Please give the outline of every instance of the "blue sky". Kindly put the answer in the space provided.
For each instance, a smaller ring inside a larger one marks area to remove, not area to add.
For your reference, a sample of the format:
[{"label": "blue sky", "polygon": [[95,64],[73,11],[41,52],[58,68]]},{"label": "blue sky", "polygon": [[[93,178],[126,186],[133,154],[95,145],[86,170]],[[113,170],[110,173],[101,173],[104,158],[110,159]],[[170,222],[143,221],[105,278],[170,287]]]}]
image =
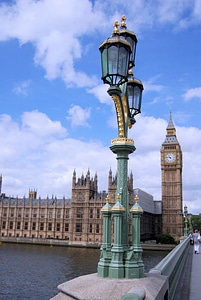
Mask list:
[{"label": "blue sky", "polygon": [[106,190],[109,169],[116,173],[116,158],[109,148],[111,140],[117,136],[116,117],[113,102],[106,92],[108,87],[101,82],[101,75],[99,45],[112,34],[114,20],[120,21],[122,14],[126,16],[128,29],[136,33],[138,40],[134,73],[144,84],[142,113],[136,117],[136,123],[128,135],[135,140],[136,151],[129,158],[129,172],[132,171],[134,178],[134,188],[140,188],[153,195],[155,200],[161,200],[160,148],[165,138],[167,124],[171,110],[178,137],[183,153],[183,200],[190,213],[201,213],[201,123],[200,119],[201,105],[201,2],[197,0],[178,0],[176,7],[174,0],[161,1],[141,0],[114,1],[98,0],[90,1],[47,0],[35,1],[19,0],[17,1],[0,1],[0,67],[0,138],[1,142],[0,171],[3,177],[2,191],[11,196],[27,196],[29,189],[37,189],[38,196],[45,197],[54,195],[58,197],[71,197],[71,182],[74,168],[78,177],[90,170],[91,177],[98,173],[99,191]]}]

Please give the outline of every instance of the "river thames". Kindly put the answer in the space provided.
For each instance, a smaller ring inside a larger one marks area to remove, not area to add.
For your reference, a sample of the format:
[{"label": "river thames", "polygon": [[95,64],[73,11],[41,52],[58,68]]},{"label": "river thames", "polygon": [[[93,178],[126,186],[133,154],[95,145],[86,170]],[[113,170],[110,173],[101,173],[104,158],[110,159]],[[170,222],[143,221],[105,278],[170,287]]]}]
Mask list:
[{"label": "river thames", "polygon": [[[79,276],[97,272],[97,266],[100,256],[100,249],[77,248],[69,247],[29,245],[1,243],[0,248],[0,300],[48,300],[59,293],[57,286],[62,283]],[[145,272],[147,272],[159,262],[168,252],[164,251],[143,251],[143,260],[145,267]]]}]

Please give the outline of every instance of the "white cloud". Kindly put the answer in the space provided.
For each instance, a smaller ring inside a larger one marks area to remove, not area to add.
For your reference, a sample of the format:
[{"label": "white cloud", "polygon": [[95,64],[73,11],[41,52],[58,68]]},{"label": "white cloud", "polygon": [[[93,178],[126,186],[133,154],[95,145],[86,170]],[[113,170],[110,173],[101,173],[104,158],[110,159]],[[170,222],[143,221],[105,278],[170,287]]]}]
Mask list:
[{"label": "white cloud", "polygon": [[95,96],[100,102],[101,103],[107,104],[111,105],[112,101],[111,102],[111,98],[108,94],[107,91],[109,87],[109,85],[103,84],[96,86],[90,89],[88,89],[88,93],[95,95]]},{"label": "white cloud", "polygon": [[[141,188],[153,195],[156,200],[161,199],[161,180],[160,157],[160,148],[165,138],[167,122],[162,119],[158,119],[151,117],[139,116],[131,134],[135,141],[136,151],[130,158],[130,162],[134,176],[134,186]],[[191,127],[190,128],[184,127],[176,126],[178,140],[181,146],[183,153],[183,197],[184,203],[188,206],[191,213],[201,213],[201,187],[200,183],[201,169],[200,163],[201,159],[200,148],[201,150],[201,130],[197,128]]]},{"label": "white cloud", "polygon": [[6,115],[1,115],[0,122],[0,136],[1,144],[4,145],[0,159],[3,169],[4,163],[8,163],[12,166],[13,164],[19,166],[25,166],[28,162],[28,158],[30,158],[30,164],[32,164],[34,160],[37,160],[40,155],[43,156],[47,144],[52,142],[56,139],[58,141],[66,136],[66,130],[61,126],[60,122],[56,121],[54,122],[41,112],[34,111],[32,112],[26,112],[22,115],[21,120],[21,127],[19,124],[12,120],[10,116]]},{"label": "white cloud", "polygon": [[101,13],[94,10],[91,2],[87,0],[83,0],[79,5],[79,9],[77,9],[77,1],[55,0],[33,1],[19,0],[11,6],[2,5],[0,8],[1,28],[0,33],[0,40],[18,39],[21,45],[27,43],[31,43],[35,48],[35,55],[34,59],[36,64],[42,66],[45,70],[47,79],[51,80],[60,77],[65,81],[67,85],[84,86],[93,86],[95,78],[89,76],[81,70],[75,70],[75,61],[79,60],[84,52],[80,37],[84,35],[89,35],[95,32],[102,20]]},{"label": "white cloud", "polygon": [[83,126],[89,126],[89,123],[87,121],[90,117],[91,113],[91,109],[89,108],[84,109],[77,105],[72,105],[70,109],[68,111],[68,117],[67,115],[66,119],[71,121],[71,123],[72,127]]},{"label": "white cloud", "polygon": [[62,138],[66,136],[66,131],[61,125],[60,121],[53,121],[49,119],[47,115],[38,111],[34,111],[30,112],[25,112],[22,116],[22,125],[23,131],[34,134],[37,136],[42,137],[53,137]]},{"label": "white cloud", "polygon": [[[25,113],[22,117],[23,126],[20,126],[16,123],[7,115],[1,115],[0,122],[0,140],[3,147],[1,153],[0,161],[3,178],[3,187],[2,191],[9,195],[27,195],[29,189],[34,188],[38,190],[38,195],[45,197],[53,194],[59,197],[67,196],[71,197],[71,185],[73,170],[76,170],[78,177],[90,169],[92,178],[97,171],[99,190],[107,190],[108,173],[111,166],[114,175],[116,173],[117,167],[116,157],[108,147],[104,147],[100,141],[88,141],[84,142],[71,138],[67,138],[65,130],[59,122],[52,121],[44,114],[34,111]],[[161,185],[160,152],[161,145],[165,138],[167,122],[165,120],[148,117],[139,116],[136,123],[130,133],[130,136],[134,138],[135,142],[136,150],[129,158],[128,166],[129,174],[131,170],[134,177],[134,187],[140,188],[153,195],[155,200],[161,200]],[[201,145],[201,130],[195,128],[177,127],[177,136],[182,148],[183,154],[183,194],[184,202],[192,213],[201,213],[201,188],[200,184],[201,168],[200,163],[201,157],[200,153]],[[36,121],[41,125],[39,127],[45,129],[42,135],[38,127],[34,125]]]},{"label": "white cloud", "polygon": [[[175,7],[175,3],[174,0],[170,0],[165,2],[163,1],[159,1],[158,10],[158,12],[157,13],[159,18],[159,22],[164,23],[168,23],[166,22],[172,23],[172,24],[177,22],[181,19],[183,20],[183,24],[191,16],[193,12],[193,8],[195,4],[192,4],[192,2],[180,0],[177,1],[177,5]],[[185,13],[185,18],[184,16]],[[187,13],[188,11],[188,15]]]},{"label": "white cloud", "polygon": [[161,119],[157,119],[153,117],[149,117],[141,115],[136,116],[136,123],[133,127],[129,132],[130,136],[136,141],[137,149],[139,148],[142,153],[143,150],[143,154],[154,151],[158,151],[158,149],[164,140],[165,139],[165,135],[167,123],[165,120]]},{"label": "white cloud", "polygon": [[196,87],[198,88],[192,88],[188,90],[182,95],[185,101],[189,101],[195,98],[197,98],[201,100],[201,87]]},{"label": "white cloud", "polygon": [[[1,116],[0,121],[0,138],[1,144],[4,144],[3,150],[0,157],[1,169],[3,177],[3,187],[2,191],[9,195],[17,195],[22,196],[27,194],[30,188],[34,188],[38,190],[38,195],[45,197],[52,194],[62,197],[64,195],[71,197],[71,183],[73,171],[75,168],[79,176],[90,168],[94,175],[96,171],[99,173],[103,172],[105,178],[101,180],[101,186],[106,188],[107,182],[107,171],[109,171],[109,166],[115,165],[115,161],[110,163],[112,154],[108,148],[104,148],[99,141],[83,142],[73,139],[67,139],[65,136],[65,129],[60,126],[59,122],[54,122],[45,115],[38,112],[32,112],[26,113],[22,116],[24,126],[19,126],[8,116]],[[40,125],[40,130],[34,125],[36,120]],[[40,133],[42,127],[45,133]]]},{"label": "white cloud", "polygon": [[13,89],[13,92],[18,95],[22,95],[27,96],[29,87],[31,83],[31,80],[25,80],[19,83],[16,83]]},{"label": "white cloud", "polygon": [[[59,0],[45,0],[41,1],[27,0],[12,1],[14,5],[0,4],[0,41],[18,40],[20,45],[28,43],[33,46],[33,62],[44,69],[46,78],[50,81],[60,77],[65,83],[67,87],[86,87],[88,93],[96,96],[100,103],[112,105],[111,111],[115,111],[113,103],[105,90],[109,87],[103,84],[98,85],[100,81],[93,74],[93,60],[89,61],[90,70],[83,70],[87,65],[80,60],[86,58],[91,48],[98,50],[98,45],[91,45],[97,42],[96,36],[101,38],[110,35],[112,31],[112,24],[116,18],[120,21],[122,12],[126,15],[128,28],[134,28],[137,34],[143,35],[145,29],[150,34],[150,28],[164,30],[180,30],[200,23],[201,17],[201,7],[200,0],[187,1],[179,0],[175,7],[175,0],[162,1],[136,0],[133,6],[133,0],[95,1],[83,0],[79,1],[79,10],[77,1]],[[72,175],[74,168],[79,176],[90,168],[92,176],[97,172],[100,190],[107,189],[107,180],[109,168],[116,172],[116,160],[112,152],[99,141],[88,141],[84,142],[68,137],[68,132],[59,121],[52,120],[44,113],[36,110],[23,113],[19,123],[15,119],[20,117],[16,112],[14,119],[10,116],[5,114],[0,116],[0,128],[1,152],[0,160],[3,177],[3,190],[6,194],[23,196],[28,193],[29,188],[36,188],[40,196],[55,194],[61,197],[65,194],[70,196]],[[134,174],[134,186],[153,194],[155,199],[161,198],[160,147],[165,138],[166,120],[141,115],[136,117],[137,122],[128,134],[135,139],[136,151],[129,159],[129,168]],[[178,138],[182,147],[184,164],[183,175],[184,201],[192,212],[201,212],[201,193],[199,179],[201,175],[200,164],[200,157],[201,141],[200,130],[196,128],[177,127]],[[78,105],[74,105],[67,111],[67,120],[70,120],[73,127],[80,126],[90,127],[91,108],[83,108]],[[152,103],[160,101],[165,88],[158,80],[158,76],[143,82],[146,92],[161,92],[159,98],[154,98]],[[189,89],[183,96],[186,101],[196,98],[201,99],[201,91],[198,87],[193,89]],[[25,81],[15,85],[14,93],[27,95],[30,82]],[[111,113],[111,122],[116,128],[116,118],[115,113]],[[189,116],[181,113],[180,118],[184,122]],[[171,98],[164,97],[164,101],[174,102]],[[102,136],[108,133],[102,132]],[[109,121],[104,119],[105,124]]]},{"label": "white cloud", "polygon": [[[90,35],[94,35],[108,32],[108,24],[112,24],[116,19],[121,17],[119,10],[119,0],[115,0],[111,2],[95,0],[95,1],[83,0],[79,2],[79,10],[76,1],[56,0],[31,1],[23,0],[18,0],[11,5],[1,4],[0,9],[1,28],[0,31],[0,41],[7,41],[11,39],[17,39],[21,45],[31,43],[35,49],[34,60],[36,64],[43,67],[45,71],[47,79],[51,80],[59,77],[63,79],[67,86],[88,87],[92,87],[97,84],[97,77],[86,75],[86,72],[79,68],[79,60],[86,54],[86,50],[91,43]],[[192,26],[195,22],[200,23],[201,19],[201,10],[199,0],[192,2],[180,0],[175,7],[175,0],[163,1],[158,1],[154,3],[154,10],[152,1],[137,0],[133,6],[133,1],[129,0],[124,3],[121,2],[121,7],[129,22],[128,27],[133,28],[138,32],[153,26],[157,26],[158,22],[166,25],[167,23],[178,29],[180,27]],[[146,89],[161,90],[161,86],[154,85],[147,83]],[[83,45],[82,40],[83,36],[90,38],[88,44]]]},{"label": "white cloud", "polygon": [[158,78],[158,76],[153,77],[155,78],[151,78],[148,80],[143,82],[143,84],[145,92],[155,91],[158,92],[162,91],[164,88],[164,86],[154,83]]}]

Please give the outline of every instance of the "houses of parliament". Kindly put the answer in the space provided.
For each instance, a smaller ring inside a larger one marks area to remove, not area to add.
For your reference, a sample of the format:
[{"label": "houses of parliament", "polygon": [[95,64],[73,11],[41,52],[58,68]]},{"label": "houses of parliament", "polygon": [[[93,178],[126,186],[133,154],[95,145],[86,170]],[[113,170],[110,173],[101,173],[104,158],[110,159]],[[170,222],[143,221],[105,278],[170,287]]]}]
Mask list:
[{"label": "houses of parliament", "polygon": [[[72,194],[71,199],[66,199],[48,198],[44,199],[38,198],[36,190],[29,190],[28,197],[19,198],[6,196],[6,194],[1,192],[2,180],[2,175],[0,178],[0,240],[30,240],[35,241],[50,240],[57,240],[66,245],[77,246],[100,246],[102,242],[103,224],[103,220],[101,210],[105,203],[106,196],[112,206],[115,202],[115,195],[117,184],[117,175],[113,175],[111,170],[109,170],[108,179],[108,191],[98,192],[98,175],[91,176],[90,171],[78,178],[75,169],[72,175]],[[162,199],[157,201],[153,199],[153,196],[138,188],[133,188],[133,173],[128,176],[127,184],[129,193],[129,206],[132,207],[135,195],[139,196],[139,203],[143,210],[140,227],[141,241],[151,240],[163,233],[171,234],[177,242],[183,234],[183,213],[182,209],[183,205],[182,194],[182,151],[176,135],[176,131],[170,112],[170,117],[168,125],[166,129],[166,135],[160,151],[161,159]],[[129,235],[131,241],[131,229]]]}]

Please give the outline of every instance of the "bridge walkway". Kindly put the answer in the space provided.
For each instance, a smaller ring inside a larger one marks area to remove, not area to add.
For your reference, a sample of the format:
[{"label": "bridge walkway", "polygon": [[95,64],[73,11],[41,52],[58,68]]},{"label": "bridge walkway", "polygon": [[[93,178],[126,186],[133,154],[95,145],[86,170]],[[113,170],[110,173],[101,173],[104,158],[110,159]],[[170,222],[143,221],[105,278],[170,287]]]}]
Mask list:
[{"label": "bridge walkway", "polygon": [[194,247],[190,246],[188,258],[188,260],[185,265],[181,276],[180,281],[177,287],[177,289],[175,293],[174,300],[197,300],[201,299],[201,246],[200,249],[200,253],[195,255],[194,251]]},{"label": "bridge walkway", "polygon": [[[189,300],[196,300],[201,299],[201,251],[200,252],[199,254],[195,254],[194,251],[194,247],[192,246],[190,250],[191,250],[192,256],[192,264],[190,280],[190,287],[189,296]],[[200,249],[201,250],[201,246]]]}]

